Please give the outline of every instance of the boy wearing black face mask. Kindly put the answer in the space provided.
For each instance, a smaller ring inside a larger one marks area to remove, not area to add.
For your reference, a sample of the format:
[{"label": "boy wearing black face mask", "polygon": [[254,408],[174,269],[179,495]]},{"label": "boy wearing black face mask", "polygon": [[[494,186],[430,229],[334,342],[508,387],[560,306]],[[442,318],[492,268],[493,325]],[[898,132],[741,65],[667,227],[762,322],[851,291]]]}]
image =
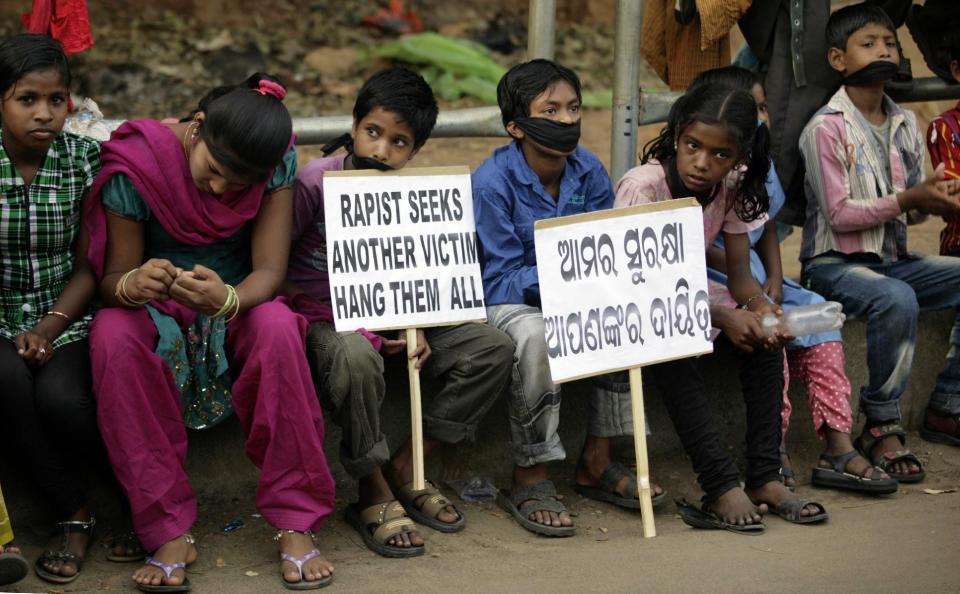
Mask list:
[{"label": "boy wearing black face mask", "polygon": [[[574,533],[573,523],[546,472],[546,463],[564,459],[566,454],[558,436],[560,388],[552,382],[548,365],[534,247],[534,224],[536,220],[606,209],[613,206],[614,195],[608,175],[598,158],[579,146],[581,89],[576,73],[549,60],[538,59],[512,67],[498,83],[498,100],[504,125],[514,142],[496,150],[473,174],[474,205],[489,323],[507,333],[516,344],[516,369],[510,393],[511,448],[515,464],[511,492],[499,495],[498,502],[526,529],[546,536],[568,536]],[[626,378],[598,377],[591,398],[591,411],[587,442],[577,468],[575,489],[586,496],[638,509],[635,473],[610,459],[610,437],[632,433],[629,388]],[[655,501],[664,499],[661,489],[654,487]]]},{"label": "boy wearing black face mask", "polygon": [[[832,13],[827,25],[828,61],[844,78],[840,90],[814,116],[801,134],[800,149],[806,163],[807,214],[801,250],[803,284],[828,299],[841,302],[847,315],[867,318],[869,385],[861,387],[860,406],[867,419],[863,433],[854,443],[863,455],[900,482],[917,482],[925,475],[918,458],[906,449],[899,400],[908,379],[914,351],[918,309],[942,309],[960,306],[960,261],[949,257],[908,255],[906,241],[908,215],[947,215],[960,213],[960,187],[957,180],[946,180],[942,164],[928,179],[922,179],[924,145],[915,115],[894,103],[884,92],[884,84],[895,76],[899,57],[895,28],[881,8],[858,3]],[[928,405],[921,435],[930,440],[960,446],[960,317],[952,335],[953,347]]]},{"label": "boy wearing black face mask", "polygon": [[[342,431],[340,460],[349,475],[358,481],[358,503],[349,505],[344,515],[371,550],[387,557],[422,556],[426,547],[415,523],[446,533],[463,530],[466,518],[429,481],[423,491],[413,490],[411,445],[408,439],[393,455],[381,428],[380,409],[386,393],[383,357],[405,352],[407,342],[394,336],[380,336],[365,331],[337,333],[333,325],[327,264],[323,188],[324,172],[348,169],[403,169],[429,138],[439,111],[430,86],[418,74],[399,67],[374,73],[361,87],[354,108],[353,132],[324,147],[325,154],[346,146],[347,154],[316,159],[299,171],[295,185],[293,239],[285,292],[290,296],[292,308],[312,322],[307,335],[307,355],[320,403]],[[509,381],[514,348],[508,336],[487,324],[463,324],[418,330],[417,349],[412,356],[417,358],[426,397],[423,410],[424,454],[441,446],[475,440],[477,425]]]}]

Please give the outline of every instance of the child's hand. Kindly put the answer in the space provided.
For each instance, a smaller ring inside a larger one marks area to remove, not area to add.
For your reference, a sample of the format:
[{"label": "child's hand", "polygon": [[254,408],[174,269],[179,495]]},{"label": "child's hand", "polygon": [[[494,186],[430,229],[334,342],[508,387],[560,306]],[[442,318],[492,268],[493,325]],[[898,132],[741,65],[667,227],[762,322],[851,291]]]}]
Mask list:
[{"label": "child's hand", "polygon": [[763,291],[775,304],[781,304],[783,300],[783,280],[782,275],[778,277],[768,277],[762,286]]},{"label": "child's hand", "polygon": [[763,333],[760,314],[747,310],[722,308],[718,313],[723,315],[712,315],[714,325],[722,331],[737,348],[749,353],[753,352],[756,347],[762,346],[766,340]]},{"label": "child's hand", "polygon": [[416,349],[409,356],[410,359],[417,359],[416,368],[420,370],[431,355],[432,351],[425,337],[425,332],[421,329],[417,329],[417,338]]},{"label": "child's hand", "polygon": [[923,213],[942,216],[947,215],[960,215],[960,195],[956,183],[951,183],[946,179],[944,163],[942,163],[935,169],[934,175],[924,180],[921,184],[903,191],[897,196],[903,213],[913,208]]},{"label": "child's hand", "polygon": [[762,324],[762,320],[765,315],[770,314],[779,318],[784,314],[783,310],[778,304],[763,300],[758,300],[756,305],[751,306],[751,311],[757,314],[761,320],[761,341],[760,346],[769,351],[776,351],[781,349],[788,343],[795,339],[795,337],[781,332],[777,329],[772,336],[767,336],[763,331]]},{"label": "child's hand", "polygon": [[169,289],[170,296],[177,302],[193,310],[210,316],[218,312],[226,302],[229,292],[222,280],[215,271],[198,264],[194,266],[193,271],[182,271],[174,280]]},{"label": "child's hand", "polygon": [[131,299],[135,301],[156,300],[169,300],[169,289],[180,272],[168,259],[150,259],[139,266],[138,270],[127,278],[122,290]]},{"label": "child's hand", "polygon": [[403,352],[406,348],[406,340],[402,338],[390,339],[382,335],[379,335],[381,339],[381,353],[390,356]]},{"label": "child's hand", "polygon": [[44,365],[54,356],[54,348],[47,338],[32,331],[19,334],[13,339],[18,353],[25,362],[36,365]]}]

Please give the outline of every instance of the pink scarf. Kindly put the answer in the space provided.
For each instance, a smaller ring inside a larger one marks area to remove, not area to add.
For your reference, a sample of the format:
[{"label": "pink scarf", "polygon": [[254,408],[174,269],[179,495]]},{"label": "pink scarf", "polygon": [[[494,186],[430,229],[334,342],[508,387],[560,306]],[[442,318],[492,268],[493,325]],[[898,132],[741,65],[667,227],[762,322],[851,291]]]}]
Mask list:
[{"label": "pink scarf", "polygon": [[101,278],[105,263],[106,241],[106,219],[101,192],[106,182],[120,172],[129,178],[156,219],[174,239],[188,245],[208,245],[230,237],[259,212],[267,181],[258,182],[240,191],[215,195],[199,190],[194,183],[181,141],[168,127],[154,120],[134,120],[122,124],[101,148],[101,169],[86,200],[85,218],[90,238],[88,257],[96,275]]}]

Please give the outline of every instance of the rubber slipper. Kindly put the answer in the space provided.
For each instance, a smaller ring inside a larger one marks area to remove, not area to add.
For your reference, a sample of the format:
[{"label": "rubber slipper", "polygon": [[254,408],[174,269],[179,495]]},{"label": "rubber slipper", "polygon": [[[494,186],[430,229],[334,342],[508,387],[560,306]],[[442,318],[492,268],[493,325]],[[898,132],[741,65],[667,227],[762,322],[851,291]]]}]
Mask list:
[{"label": "rubber slipper", "polygon": [[[400,547],[386,544],[386,541],[403,532],[412,532],[416,530],[416,524],[408,517],[399,502],[393,501],[374,505],[359,511],[355,504],[348,505],[344,513],[345,519],[361,536],[368,548],[384,557],[395,558],[409,558],[423,555],[425,551],[425,546]],[[371,534],[370,525],[377,525],[376,529]]]},{"label": "rubber slipper", "polygon": [[[907,448],[894,451],[887,451],[882,453],[877,461],[873,456],[873,451],[882,440],[889,436],[896,436],[902,445],[905,446],[906,440],[906,432],[900,424],[896,421],[864,428],[863,432],[854,442],[854,446],[866,458],[870,460],[890,476],[901,483],[913,483],[921,481],[925,478],[926,474],[918,457]],[[918,468],[919,472],[903,474],[891,472],[892,467],[899,462],[906,462],[915,464]]]},{"label": "rubber slipper", "polygon": [[29,570],[29,564],[23,556],[17,553],[5,552],[0,554],[0,585],[12,584],[21,580],[26,576]]},{"label": "rubber slipper", "polygon": [[330,585],[333,581],[333,574],[316,580],[309,581],[304,579],[303,572],[303,565],[306,561],[321,555],[320,551],[314,548],[302,557],[295,557],[291,555],[281,553],[280,556],[282,560],[292,563],[296,566],[300,575],[300,579],[296,582],[287,581],[281,574],[280,579],[285,588],[292,590],[308,590],[319,589]]},{"label": "rubber slipper", "polygon": [[692,527],[700,529],[720,529],[743,535],[759,535],[765,533],[765,527],[764,523],[742,525],[729,523],[719,517],[716,513],[701,507],[697,507],[690,503],[684,498],[674,500],[683,522]]},{"label": "rubber slipper", "polygon": [[[602,473],[598,485],[592,486],[573,484],[574,491],[584,497],[594,500],[613,504],[623,508],[637,510],[641,508],[638,496],[638,484],[634,474],[628,467],[618,462],[613,462]],[[652,497],[653,506],[656,507],[666,501],[667,493],[663,491],[659,494]],[[616,490],[622,480],[625,476],[630,477],[625,486],[622,494]]]},{"label": "rubber slipper", "polygon": [[[141,592],[156,593],[174,593],[189,592],[192,588],[189,578],[185,576],[183,581],[180,585],[162,584],[136,584],[136,586]],[[166,578],[172,577],[172,573],[177,569],[185,569],[187,563],[183,562],[179,562],[171,564],[165,564],[151,557],[147,557],[144,565],[150,565],[158,568],[165,574]]]},{"label": "rubber slipper", "polygon": [[[792,523],[799,524],[809,524],[822,522],[827,520],[829,516],[824,506],[820,503],[809,499],[791,498],[784,503],[777,507],[767,504],[770,511],[785,520]],[[801,512],[805,506],[813,504],[820,509],[820,513],[810,516],[802,516]]]},{"label": "rubber slipper", "polygon": [[879,467],[873,466],[873,474],[869,477],[850,473],[845,470],[848,463],[860,454],[855,450],[837,456],[821,454],[820,459],[830,464],[832,468],[817,467],[813,469],[811,483],[815,486],[820,487],[846,490],[871,494],[888,494],[896,492],[898,488],[898,481],[893,478],[879,478],[882,471]]},{"label": "rubber slipper", "polygon": [[[529,515],[538,511],[551,511],[559,514],[567,510],[565,506],[556,498],[557,494],[554,484],[548,479],[535,484],[522,487],[512,492],[505,490],[501,490],[497,493],[496,502],[504,510],[511,514],[517,523],[530,532],[549,537],[566,537],[573,536],[576,530],[576,526],[548,526],[529,519]],[[518,507],[522,502],[527,502],[522,507]]]}]

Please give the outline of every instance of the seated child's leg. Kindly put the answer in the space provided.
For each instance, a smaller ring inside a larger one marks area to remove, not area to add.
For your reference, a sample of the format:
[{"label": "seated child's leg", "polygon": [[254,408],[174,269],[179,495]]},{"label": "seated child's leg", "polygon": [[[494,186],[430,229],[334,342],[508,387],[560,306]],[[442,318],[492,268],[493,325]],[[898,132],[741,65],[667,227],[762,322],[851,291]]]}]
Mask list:
[{"label": "seated child's leg", "polygon": [[507,334],[516,345],[512,383],[508,393],[511,430],[511,443],[515,464],[521,467],[528,467],[552,461],[565,459],[565,451],[557,433],[561,400],[560,387],[554,384],[550,375],[542,313],[538,308],[520,304],[507,304],[487,307],[489,323]]},{"label": "seated child's leg", "polygon": [[365,477],[390,459],[390,451],[386,438],[381,429],[380,413],[385,391],[383,358],[363,335],[353,332],[339,334],[331,324],[320,322],[310,325],[307,337],[307,356],[316,390],[323,408],[342,430],[340,459],[346,471],[355,479]]},{"label": "seated child's leg", "polygon": [[852,412],[849,400],[851,385],[844,372],[844,354],[842,342],[826,342],[806,348],[789,349],[787,358],[792,375],[802,379],[806,389],[815,431],[820,438],[824,438],[827,429],[849,434],[852,426]]},{"label": "seated child's leg", "polygon": [[652,378],[662,398],[686,453],[690,458],[699,483],[705,494],[705,501],[712,502],[731,489],[739,487],[739,472],[733,460],[721,443],[719,433],[714,425],[699,369],[695,358],[685,358],[646,367],[642,370],[645,377]]},{"label": "seated child's leg", "polygon": [[900,419],[899,400],[908,379],[913,357],[919,307],[914,290],[906,282],[886,276],[869,265],[838,263],[831,259],[828,263],[808,265],[804,271],[805,280],[809,280],[810,288],[827,299],[841,302],[846,315],[867,319],[867,353],[870,385],[861,388],[860,407],[867,416],[868,424],[877,424]]},{"label": "seated child's leg", "polygon": [[737,350],[740,360],[740,381],[746,408],[746,457],[747,461],[746,478],[747,489],[758,488],[771,481],[779,481],[780,467],[781,417],[783,382],[783,351],[769,352],[758,348],[752,354]]},{"label": "seated child's leg", "polygon": [[459,325],[427,329],[425,334],[432,353],[421,373],[426,386],[434,396],[427,401],[423,412],[424,434],[430,438],[449,444],[475,441],[477,426],[499,397],[511,379],[514,353],[514,342],[503,332],[489,325],[468,323]]}]

